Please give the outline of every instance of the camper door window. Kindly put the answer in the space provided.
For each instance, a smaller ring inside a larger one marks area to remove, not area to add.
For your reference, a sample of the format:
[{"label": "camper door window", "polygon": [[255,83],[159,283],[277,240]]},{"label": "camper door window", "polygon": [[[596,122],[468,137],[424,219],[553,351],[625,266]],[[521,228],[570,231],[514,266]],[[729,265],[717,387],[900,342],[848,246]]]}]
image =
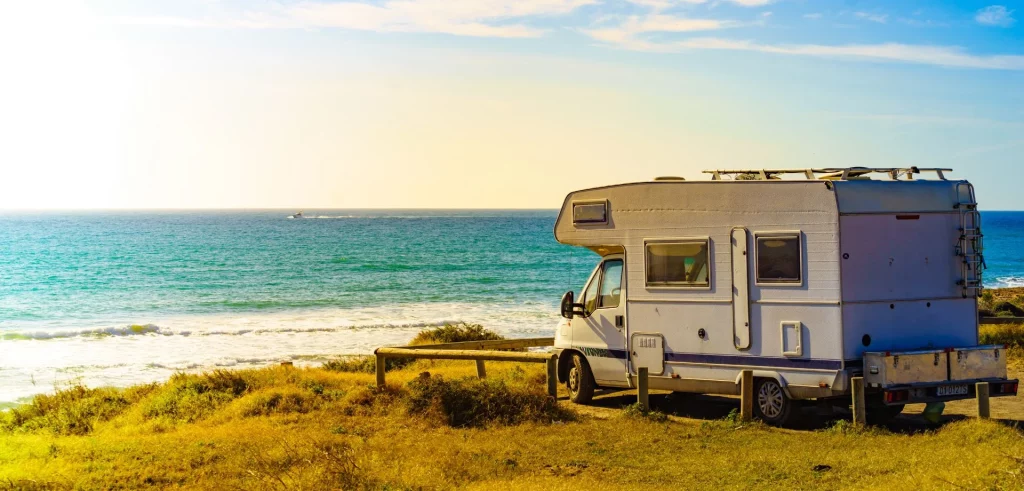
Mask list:
[{"label": "camper door window", "polygon": [[705,239],[694,240],[663,242],[647,242],[646,247],[646,282],[648,287],[710,288],[709,240]]},{"label": "camper door window", "polygon": [[776,235],[760,235],[756,236],[757,252],[757,284],[796,285],[802,284],[802,256],[800,234]]}]

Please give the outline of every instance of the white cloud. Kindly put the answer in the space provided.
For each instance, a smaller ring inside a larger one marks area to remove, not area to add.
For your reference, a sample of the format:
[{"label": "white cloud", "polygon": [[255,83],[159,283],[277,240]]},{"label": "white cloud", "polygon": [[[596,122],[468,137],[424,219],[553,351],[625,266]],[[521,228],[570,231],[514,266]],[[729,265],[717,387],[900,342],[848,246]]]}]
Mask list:
[{"label": "white cloud", "polygon": [[736,4],[747,7],[755,7],[764,6],[770,4],[774,0],[727,0]]},{"label": "white cloud", "polygon": [[629,49],[639,51],[672,51],[671,45],[648,42],[641,35],[648,33],[677,33],[718,30],[738,26],[736,22],[711,19],[696,19],[659,14],[651,14],[644,16],[631,16],[619,26],[599,29],[581,30],[585,34],[598,41],[616,45]]},{"label": "white cloud", "polygon": [[687,50],[723,50],[756,52],[778,54],[900,62],[950,67],[984,69],[1013,70],[1024,70],[1024,55],[973,55],[958,47],[922,45],[911,45],[894,43],[874,44],[831,45],[809,44],[788,45],[776,44],[761,44],[749,41],[718,38],[690,38],[685,40],[669,42],[624,42],[619,46],[629,49],[662,52],[677,52]]},{"label": "white cloud", "polygon": [[337,2],[305,1],[272,13],[248,13],[241,19],[229,18],[139,17],[117,17],[113,21],[128,24],[186,27],[290,28],[340,28],[386,32],[426,32],[443,33],[463,36],[525,38],[543,35],[543,30],[514,21],[530,17],[564,15],[581,6],[596,3],[598,0],[389,0],[379,4],[362,3],[351,1]]},{"label": "white cloud", "polygon": [[991,5],[977,11],[975,19],[978,23],[985,25],[1004,27],[1008,27],[1014,24],[1015,20],[1012,15],[1015,11],[1009,10],[1004,6],[1000,5]]},{"label": "white cloud", "polygon": [[822,18],[822,14],[820,13],[809,13],[807,14],[803,14],[802,18],[811,19],[818,19]]},{"label": "white cloud", "polygon": [[883,24],[887,22],[888,18],[888,14],[879,14],[864,12],[855,12],[854,15],[858,18],[869,21]]},{"label": "white cloud", "polygon": [[708,0],[625,0],[628,2],[633,4],[652,8],[657,11],[664,10],[684,4],[697,5],[707,3]]}]

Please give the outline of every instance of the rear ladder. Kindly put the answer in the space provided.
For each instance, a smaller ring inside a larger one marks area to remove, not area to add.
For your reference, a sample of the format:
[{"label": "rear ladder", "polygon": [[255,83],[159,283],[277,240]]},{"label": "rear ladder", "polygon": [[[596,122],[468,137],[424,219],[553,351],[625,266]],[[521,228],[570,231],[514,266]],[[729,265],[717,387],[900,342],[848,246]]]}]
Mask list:
[{"label": "rear ladder", "polygon": [[956,184],[957,202],[955,206],[960,216],[960,234],[955,254],[961,259],[961,279],[958,284],[963,288],[963,297],[980,296],[983,290],[983,270],[987,268],[984,258],[983,234],[981,228],[981,216],[977,208],[977,203],[974,188],[971,183],[965,181]]}]

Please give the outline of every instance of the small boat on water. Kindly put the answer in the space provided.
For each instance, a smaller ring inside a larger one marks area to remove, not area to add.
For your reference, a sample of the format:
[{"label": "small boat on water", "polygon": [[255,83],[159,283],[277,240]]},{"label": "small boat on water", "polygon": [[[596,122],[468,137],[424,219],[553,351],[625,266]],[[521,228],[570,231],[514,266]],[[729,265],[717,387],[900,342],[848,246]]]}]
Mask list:
[{"label": "small boat on water", "polygon": [[299,212],[289,216],[289,218],[298,219],[305,218],[304,214],[303,216],[303,211],[299,211]]}]

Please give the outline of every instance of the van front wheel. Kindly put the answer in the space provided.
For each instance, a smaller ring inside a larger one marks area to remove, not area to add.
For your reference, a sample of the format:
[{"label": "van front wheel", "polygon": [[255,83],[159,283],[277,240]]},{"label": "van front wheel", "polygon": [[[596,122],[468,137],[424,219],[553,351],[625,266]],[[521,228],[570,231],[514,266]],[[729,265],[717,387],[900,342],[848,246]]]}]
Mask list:
[{"label": "van front wheel", "polygon": [[570,367],[566,383],[570,399],[573,403],[582,404],[588,404],[592,400],[595,388],[595,384],[593,376],[588,364],[581,354],[577,353],[572,355],[572,364]]},{"label": "van front wheel", "polygon": [[795,402],[788,397],[778,381],[770,378],[759,379],[755,385],[754,404],[755,415],[765,423],[775,426],[784,426],[790,421],[795,412]]}]

